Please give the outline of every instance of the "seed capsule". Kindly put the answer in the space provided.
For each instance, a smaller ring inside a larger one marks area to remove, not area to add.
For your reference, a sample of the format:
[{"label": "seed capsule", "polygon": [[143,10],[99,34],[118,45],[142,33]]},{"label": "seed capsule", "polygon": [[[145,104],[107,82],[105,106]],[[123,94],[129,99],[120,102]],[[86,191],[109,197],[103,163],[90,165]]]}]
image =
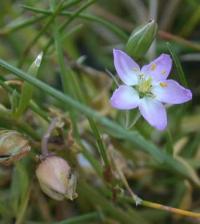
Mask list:
[{"label": "seed capsule", "polygon": [[72,200],[77,197],[77,195],[75,191],[76,185],[76,176],[73,174],[71,169],[67,162],[63,159],[59,157],[55,156],[50,156],[40,163],[36,171],[36,175],[39,181],[41,188],[45,194],[46,194],[50,197],[56,200],[62,200],[65,198]]},{"label": "seed capsule", "polygon": [[0,133],[0,163],[5,165],[9,165],[16,161],[21,159],[22,158],[29,152],[31,148],[27,139],[20,133],[16,131],[12,130],[1,130]]}]

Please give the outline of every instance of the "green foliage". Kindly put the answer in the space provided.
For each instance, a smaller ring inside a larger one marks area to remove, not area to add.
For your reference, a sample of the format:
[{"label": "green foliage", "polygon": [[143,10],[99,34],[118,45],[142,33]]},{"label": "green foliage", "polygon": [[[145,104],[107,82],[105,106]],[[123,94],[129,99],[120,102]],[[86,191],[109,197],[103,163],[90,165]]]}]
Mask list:
[{"label": "green foliage", "polygon": [[[81,223],[141,223],[145,224],[168,223],[190,223],[190,217],[173,215],[171,209],[154,203],[158,203],[197,212],[199,211],[198,193],[200,182],[198,175],[199,163],[199,133],[200,129],[199,104],[199,52],[200,48],[199,35],[199,0],[187,1],[131,1],[79,0],[21,1],[1,0],[0,5],[1,10],[0,21],[1,26],[0,33],[0,129],[11,131],[16,130],[25,137],[31,146],[31,151],[18,161],[13,162],[10,166],[0,165],[0,222],[21,224],[52,223],[58,224]],[[128,113],[111,108],[109,100],[113,90],[113,80],[107,73],[115,78],[116,83],[120,83],[114,69],[112,52],[113,48],[126,50],[130,55],[144,64],[150,61],[161,53],[166,52],[170,54],[173,60],[174,76],[182,85],[191,88],[193,93],[193,101],[185,106],[176,106],[168,108],[168,129],[160,133],[151,127],[133,110]],[[78,197],[72,201],[55,201],[44,194],[34,173],[43,156],[40,148],[65,159],[78,179],[77,188]],[[52,129],[52,122],[55,118],[59,120]],[[0,161],[4,161],[3,155],[0,154]],[[162,212],[154,209],[165,209]],[[138,198],[135,193],[142,198]]]},{"label": "green foliage", "polygon": [[[27,108],[29,104],[31,99],[32,99],[33,91],[33,86],[28,83],[25,82],[23,85],[20,98],[19,104],[18,108],[17,106],[13,107],[17,109],[13,110],[14,114],[14,116],[19,117]],[[31,76],[36,76],[38,74],[38,70],[40,66],[42,59],[42,53],[40,53],[36,58],[32,65],[30,66],[28,70],[28,74],[33,75]]]}]

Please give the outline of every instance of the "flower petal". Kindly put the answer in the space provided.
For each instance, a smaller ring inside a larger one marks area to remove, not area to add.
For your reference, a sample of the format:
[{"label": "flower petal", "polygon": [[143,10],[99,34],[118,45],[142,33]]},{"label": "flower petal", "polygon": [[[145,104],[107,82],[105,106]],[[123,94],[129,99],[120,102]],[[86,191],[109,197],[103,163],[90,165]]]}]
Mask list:
[{"label": "flower petal", "polygon": [[140,69],[137,63],[130,57],[125,53],[122,51],[115,49],[113,51],[114,58],[114,62],[115,68],[120,78],[125,84],[129,85],[133,85],[137,84],[138,81],[137,72],[141,70]]},{"label": "flower petal", "polygon": [[139,109],[142,115],[149,124],[159,130],[163,130],[166,128],[167,124],[167,117],[165,107],[160,102],[156,100],[151,98],[146,97],[142,99],[139,106]]},{"label": "flower petal", "polygon": [[161,54],[161,55],[149,64],[142,67],[141,72],[145,74],[146,75],[151,76],[153,80],[158,81],[166,80],[171,70],[172,64],[172,60],[170,56],[166,54]]},{"label": "flower petal", "polygon": [[123,110],[127,110],[132,109],[137,107],[139,103],[139,96],[136,90],[129,86],[123,85],[122,85],[117,89],[115,90],[110,100],[112,107]]},{"label": "flower petal", "polygon": [[152,93],[156,96],[156,99],[164,103],[173,104],[179,104],[184,103],[192,99],[192,92],[188,89],[185,88],[175,81],[173,80],[167,80],[163,82],[158,83],[160,84],[156,86],[152,89]]}]

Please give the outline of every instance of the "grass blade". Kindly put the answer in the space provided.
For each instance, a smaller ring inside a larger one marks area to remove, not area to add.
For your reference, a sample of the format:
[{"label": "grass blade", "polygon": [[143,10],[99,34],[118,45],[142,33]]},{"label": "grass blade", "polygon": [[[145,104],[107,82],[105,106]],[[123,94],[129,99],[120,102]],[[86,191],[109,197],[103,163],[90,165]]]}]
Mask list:
[{"label": "grass blade", "polygon": [[[33,94],[33,86],[26,82],[25,82],[22,89],[22,93],[21,93],[19,105],[16,111],[15,116],[18,117],[24,112],[29,105],[31,99]],[[32,64],[28,70],[28,73],[35,77],[37,76],[39,67],[40,67],[41,61],[42,61],[43,53],[40,53],[36,58],[34,62]]]},{"label": "grass blade", "polygon": [[180,62],[173,48],[170,43],[167,43],[167,47],[172,57],[175,64],[176,69],[177,73],[178,76],[181,83],[182,84],[187,87],[188,85],[186,78],[184,73]]},{"label": "grass blade", "polygon": [[86,214],[72,218],[69,218],[69,219],[58,222],[52,223],[55,224],[76,224],[89,223],[93,221],[100,221],[101,219],[101,218],[98,212],[92,212],[87,214]]}]

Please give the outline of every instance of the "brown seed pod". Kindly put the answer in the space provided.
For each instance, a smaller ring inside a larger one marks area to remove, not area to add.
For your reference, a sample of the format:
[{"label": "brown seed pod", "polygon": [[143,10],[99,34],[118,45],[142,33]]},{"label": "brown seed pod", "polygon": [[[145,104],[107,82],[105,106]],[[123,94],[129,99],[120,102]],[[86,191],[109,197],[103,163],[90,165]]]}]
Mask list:
[{"label": "brown seed pod", "polygon": [[31,148],[29,144],[29,141],[20,133],[16,131],[12,130],[1,130],[0,133],[0,163],[6,165],[10,165],[14,162],[21,159],[22,158],[29,152]]},{"label": "brown seed pod", "polygon": [[65,198],[72,200],[77,197],[77,193],[75,192],[76,184],[77,180],[75,174],[73,174],[71,169],[67,162],[62,158],[55,156],[49,156],[44,160],[40,163],[36,170],[36,175],[40,184],[40,186],[44,193],[48,195],[50,197],[56,200],[62,200]]}]

